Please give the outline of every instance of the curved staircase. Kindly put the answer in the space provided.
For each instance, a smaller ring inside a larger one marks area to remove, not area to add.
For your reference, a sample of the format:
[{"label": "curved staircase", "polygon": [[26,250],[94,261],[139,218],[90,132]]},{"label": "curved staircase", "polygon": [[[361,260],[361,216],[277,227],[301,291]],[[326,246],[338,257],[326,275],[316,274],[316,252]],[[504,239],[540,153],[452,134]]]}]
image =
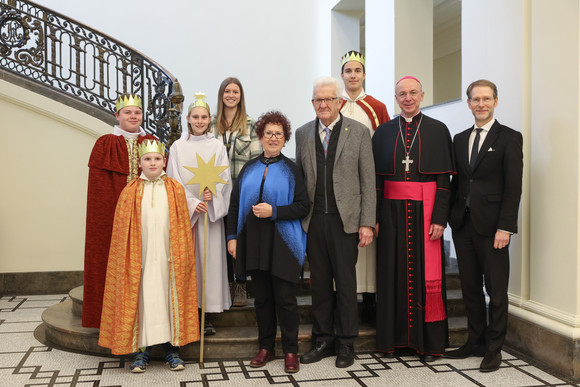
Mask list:
[{"label": "curved staircase", "polygon": [[[47,344],[63,350],[77,351],[89,354],[111,356],[111,350],[98,346],[98,329],[81,327],[83,286],[81,286],[71,290],[69,294],[71,299],[48,308],[42,315],[43,324],[38,328],[41,332],[39,336]],[[252,358],[258,350],[258,336],[253,297],[249,298],[247,307],[233,307],[229,310],[219,314],[209,314],[209,317],[217,332],[214,336],[205,336],[204,359]],[[450,347],[462,345],[467,337],[465,310],[459,287],[459,280],[457,274],[447,274],[448,293],[447,304],[449,320]],[[304,279],[297,287],[300,320],[299,335],[299,354],[306,353],[311,347],[311,300],[308,279]],[[355,351],[371,351],[375,349],[375,328],[360,322],[359,335],[355,343]],[[180,355],[187,360],[199,360],[199,342],[195,342],[180,348]],[[282,353],[279,331],[276,341],[276,353]],[[251,281],[248,281],[248,291],[251,295]],[[160,356],[160,352],[154,351],[153,355]]]}]

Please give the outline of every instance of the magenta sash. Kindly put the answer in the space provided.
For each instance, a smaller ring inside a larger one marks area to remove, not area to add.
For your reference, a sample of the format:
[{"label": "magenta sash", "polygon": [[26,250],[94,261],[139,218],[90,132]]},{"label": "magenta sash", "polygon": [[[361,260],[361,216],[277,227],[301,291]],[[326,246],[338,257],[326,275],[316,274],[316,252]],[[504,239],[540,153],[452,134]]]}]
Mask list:
[{"label": "magenta sash", "polygon": [[432,322],[444,320],[446,317],[446,312],[443,304],[442,295],[442,270],[441,239],[434,240],[430,240],[429,232],[437,187],[435,182],[416,182],[394,181],[384,181],[384,198],[396,200],[406,200],[423,201],[424,222],[423,226],[424,232],[425,282],[426,291],[425,310],[425,322]]}]

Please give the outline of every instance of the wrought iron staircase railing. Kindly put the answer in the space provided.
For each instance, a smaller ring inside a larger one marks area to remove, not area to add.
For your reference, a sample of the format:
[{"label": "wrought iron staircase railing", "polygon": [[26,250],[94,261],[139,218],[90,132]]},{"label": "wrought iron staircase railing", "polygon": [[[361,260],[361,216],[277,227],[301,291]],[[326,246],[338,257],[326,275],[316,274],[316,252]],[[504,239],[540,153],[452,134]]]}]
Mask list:
[{"label": "wrought iron staircase railing", "polygon": [[148,132],[155,135],[165,143],[172,142],[179,137],[182,95],[178,80],[162,67],[141,53],[110,37],[70,18],[29,1],[19,0],[0,0],[0,68],[44,85],[110,113],[114,112],[116,98],[123,93],[136,93],[142,95],[144,106],[143,128]]}]

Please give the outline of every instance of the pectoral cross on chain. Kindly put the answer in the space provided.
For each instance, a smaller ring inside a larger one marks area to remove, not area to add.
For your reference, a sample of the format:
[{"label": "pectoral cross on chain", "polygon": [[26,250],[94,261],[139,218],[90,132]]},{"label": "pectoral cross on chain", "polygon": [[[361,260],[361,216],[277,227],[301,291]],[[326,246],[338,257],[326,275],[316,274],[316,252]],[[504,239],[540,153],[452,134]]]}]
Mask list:
[{"label": "pectoral cross on chain", "polygon": [[409,168],[409,164],[413,163],[413,160],[410,159],[408,154],[407,153],[405,160],[402,160],[402,164],[405,164],[405,170],[407,173],[410,169]]}]

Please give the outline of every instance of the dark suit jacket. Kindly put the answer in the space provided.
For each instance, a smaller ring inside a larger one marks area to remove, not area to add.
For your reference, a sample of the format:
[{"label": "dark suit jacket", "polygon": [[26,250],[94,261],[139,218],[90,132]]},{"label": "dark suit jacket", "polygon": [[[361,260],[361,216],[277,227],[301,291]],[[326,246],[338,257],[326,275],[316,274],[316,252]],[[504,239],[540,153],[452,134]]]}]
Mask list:
[{"label": "dark suit jacket", "polygon": [[474,170],[470,169],[468,142],[472,127],[456,135],[453,142],[456,168],[458,173],[452,178],[452,203],[449,224],[454,231],[462,226],[465,214],[466,200],[469,195],[471,217],[476,231],[481,235],[494,236],[497,229],[517,233],[518,212],[522,188],[523,154],[522,150],[523,140],[521,133],[501,124],[496,120],[487,135],[480,149]]},{"label": "dark suit jacket", "polygon": [[[375,179],[375,172],[370,133],[367,127],[357,121],[342,116],[341,134],[338,141],[334,164],[333,175],[335,197],[340,216],[343,223],[345,233],[357,233],[361,226],[375,227],[376,200]],[[314,119],[296,130],[296,163],[303,173],[306,183],[307,190],[311,203],[310,211],[307,217],[302,222],[304,230],[308,230],[309,223],[312,215],[317,176],[316,154],[315,141],[319,141],[318,126],[318,119]]]}]

